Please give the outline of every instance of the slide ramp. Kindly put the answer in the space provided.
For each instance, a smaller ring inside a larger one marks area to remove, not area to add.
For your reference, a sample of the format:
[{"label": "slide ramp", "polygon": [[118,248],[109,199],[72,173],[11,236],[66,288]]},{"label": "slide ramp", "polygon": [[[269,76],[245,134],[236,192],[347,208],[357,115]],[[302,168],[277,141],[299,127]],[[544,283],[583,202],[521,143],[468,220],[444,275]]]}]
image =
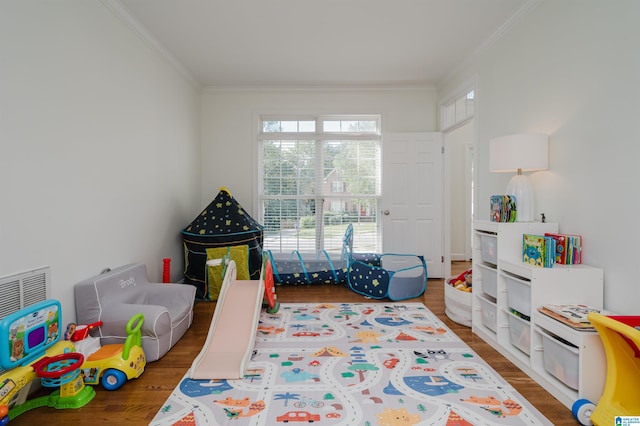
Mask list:
[{"label": "slide ramp", "polygon": [[192,379],[238,379],[243,378],[253,351],[264,294],[264,285],[263,276],[258,280],[236,280],[236,263],[232,259],[228,265],[205,344],[193,363],[188,375]]}]

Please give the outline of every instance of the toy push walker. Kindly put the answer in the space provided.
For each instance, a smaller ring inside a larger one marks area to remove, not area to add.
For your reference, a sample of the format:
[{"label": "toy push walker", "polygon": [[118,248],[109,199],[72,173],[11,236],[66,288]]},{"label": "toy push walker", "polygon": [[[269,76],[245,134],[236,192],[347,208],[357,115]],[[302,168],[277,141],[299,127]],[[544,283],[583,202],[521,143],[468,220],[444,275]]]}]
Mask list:
[{"label": "toy push walker", "polygon": [[594,312],[588,313],[588,319],[598,332],[602,340],[607,362],[607,374],[603,392],[596,406],[586,399],[581,399],[575,402],[572,409],[574,416],[584,425],[593,424],[597,426],[604,426],[621,424],[615,420],[627,416],[640,417],[640,316],[607,316]]},{"label": "toy push walker", "polygon": [[[5,424],[11,419],[31,409],[46,406],[57,408],[79,408],[91,401],[95,395],[95,390],[90,387],[85,387],[80,368],[84,361],[84,355],[75,352],[73,343],[60,340],[61,307],[59,301],[47,300],[28,307],[7,316],[0,321],[0,369],[9,370],[0,376],[0,405],[3,413],[8,412],[0,420],[0,424]],[[24,402],[36,377],[40,377],[43,387],[60,387],[50,395]]]},{"label": "toy push walker", "polygon": [[129,380],[140,376],[143,372],[146,364],[146,360],[142,345],[141,328],[144,321],[143,314],[138,313],[129,320],[125,328],[127,336],[123,344],[117,343],[100,346],[100,338],[89,335],[91,329],[102,325],[101,321],[88,325],[77,325],[70,339],[74,344],[77,351],[84,354],[85,360],[81,367],[81,373],[86,384],[95,385],[99,383],[107,390],[116,390]]},{"label": "toy push walker", "polygon": [[[95,395],[93,387],[84,385],[100,383],[107,390],[116,390],[128,380],[139,377],[145,369],[146,361],[142,347],[140,330],[144,320],[143,314],[134,315],[126,325],[127,337],[124,344],[113,344],[100,346],[99,338],[88,335],[90,329],[101,324],[73,326],[74,331],[67,330],[69,340],[61,340],[61,306],[57,300],[47,300],[27,307],[7,316],[0,321],[0,368],[6,370],[0,377],[0,426],[4,426],[10,420],[31,409],[46,406],[58,409],[79,408],[91,401]],[[39,377],[43,387],[58,388],[51,395],[27,400],[33,381]]]}]

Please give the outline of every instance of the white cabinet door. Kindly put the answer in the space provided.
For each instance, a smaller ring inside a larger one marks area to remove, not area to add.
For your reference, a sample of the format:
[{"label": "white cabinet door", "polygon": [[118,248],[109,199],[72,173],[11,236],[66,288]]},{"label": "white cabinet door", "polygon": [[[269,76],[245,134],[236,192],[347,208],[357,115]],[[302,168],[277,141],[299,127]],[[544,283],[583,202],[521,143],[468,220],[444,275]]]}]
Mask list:
[{"label": "white cabinet door", "polygon": [[443,214],[443,171],[442,134],[438,132],[429,133],[407,133],[385,134],[383,138],[382,161],[383,184],[382,201],[383,253],[407,253],[423,255],[427,262],[429,278],[443,278],[444,271],[443,254],[444,241]]}]

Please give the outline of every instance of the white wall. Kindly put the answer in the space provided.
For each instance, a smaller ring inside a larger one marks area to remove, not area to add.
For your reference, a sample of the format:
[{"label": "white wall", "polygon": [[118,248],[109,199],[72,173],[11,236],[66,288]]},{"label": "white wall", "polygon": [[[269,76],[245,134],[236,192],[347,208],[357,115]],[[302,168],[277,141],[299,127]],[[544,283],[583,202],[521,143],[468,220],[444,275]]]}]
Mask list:
[{"label": "white wall", "polygon": [[638,53],[640,2],[632,0],[566,0],[561,2],[544,0],[507,34],[481,54],[468,66],[438,90],[444,94],[472,76],[477,76],[477,179],[476,218],[488,219],[487,201],[489,196],[504,189],[511,175],[488,173],[488,145],[491,138],[514,132],[544,132],[550,134],[550,170],[530,175],[535,188],[537,202],[536,217],[543,211],[549,221],[558,222],[561,232],[582,234],[584,238],[584,263],[603,268],[605,272],[605,308],[624,314],[637,314],[640,286],[637,282],[638,243],[640,230],[637,213],[640,203],[638,196],[640,145],[638,141],[637,122],[640,109],[640,86],[636,83],[640,70],[640,57]]},{"label": "white wall", "polygon": [[436,91],[431,88],[408,88],[404,89],[372,89],[350,90],[342,89],[206,90],[203,99],[203,143],[202,204],[203,208],[214,198],[220,187],[226,186],[246,210],[256,217],[254,185],[256,181],[255,158],[256,151],[257,121],[260,114],[330,114],[369,113],[382,115],[383,132],[420,132],[436,130]]},{"label": "white wall", "polygon": [[45,1],[18,0],[0,2],[0,204],[0,277],[45,266],[51,266],[52,297],[62,302],[64,322],[75,321],[74,284],[107,268],[138,261],[148,264],[150,279],[161,280],[162,257],[172,257],[172,278],[181,278],[182,256],[180,231],[199,213],[200,181],[199,157],[200,91],[139,39],[99,1]]}]

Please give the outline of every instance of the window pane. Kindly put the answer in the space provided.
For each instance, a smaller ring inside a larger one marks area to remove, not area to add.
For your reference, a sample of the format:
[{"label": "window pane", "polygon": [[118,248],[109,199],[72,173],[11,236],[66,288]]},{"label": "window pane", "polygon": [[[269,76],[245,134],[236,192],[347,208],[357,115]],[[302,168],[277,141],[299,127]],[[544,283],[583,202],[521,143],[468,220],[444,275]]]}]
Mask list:
[{"label": "window pane", "polygon": [[315,141],[263,141],[263,162],[262,167],[263,195],[300,195],[305,194],[310,195],[315,193]]},{"label": "window pane", "polygon": [[445,128],[448,127],[453,126],[455,123],[455,104],[451,104],[445,108]]},{"label": "window pane", "polygon": [[316,122],[314,121],[300,121],[299,124],[299,131],[302,132],[315,132]]},{"label": "window pane", "polygon": [[362,132],[373,132],[377,133],[379,131],[376,120],[366,120],[362,121],[363,120],[359,121],[359,130]]},{"label": "window pane", "polygon": [[347,225],[351,223],[354,229],[354,252],[379,252],[380,244],[378,221],[377,220],[378,202],[376,198],[337,198],[325,197],[325,209],[323,213],[324,219],[324,249],[331,254],[339,254],[342,248],[342,240]]},{"label": "window pane", "polygon": [[[338,257],[341,252],[344,234],[347,226],[350,222],[354,228],[354,251],[364,253],[379,252],[381,246],[380,235],[377,218],[378,200],[374,198],[335,199],[327,197],[324,202],[323,221],[323,249],[333,256]],[[294,250],[305,252],[315,252],[319,250],[316,245],[316,221],[318,217],[315,209],[316,203],[313,199],[291,200],[283,200],[269,199],[264,201],[264,248],[275,253],[289,253]]]},{"label": "window pane", "polygon": [[298,122],[296,121],[282,121],[281,124],[281,132],[297,132],[298,130]]},{"label": "window pane", "polygon": [[366,132],[377,134],[379,129],[378,128],[378,120],[327,120],[323,122],[323,131],[334,133],[368,133]]},{"label": "window pane", "polygon": [[466,107],[467,103],[466,97],[460,97],[455,103],[455,122],[457,123],[462,121],[466,119],[467,115]]},{"label": "window pane", "polygon": [[326,132],[340,132],[341,130],[341,122],[339,121],[324,121],[323,124],[323,131]]},{"label": "window pane", "polygon": [[[263,133],[288,133],[293,139],[281,140],[270,139],[260,141],[259,166],[262,214],[258,220],[265,225],[264,248],[278,252],[290,253],[294,250],[312,253],[325,249],[339,255],[346,226],[351,222],[354,226],[354,250],[361,252],[381,252],[381,235],[377,218],[378,205],[381,195],[381,157],[379,137],[379,119],[353,116],[343,118],[326,116],[311,120],[279,119],[262,121]],[[357,140],[330,140],[322,138],[322,132],[333,133],[358,133]],[[362,139],[362,133],[376,135],[374,140]],[[310,132],[316,140],[305,140]],[[322,129],[317,133],[316,124],[321,122]]]},{"label": "window pane", "polygon": [[278,121],[263,121],[262,131],[266,133],[271,132],[279,132],[280,130],[280,122]]},{"label": "window pane", "polygon": [[379,146],[378,141],[327,141],[324,145],[324,160],[325,188],[330,188],[331,182],[336,181],[344,181],[344,192],[353,195],[380,195]]},{"label": "window pane", "polygon": [[315,199],[284,200],[268,199],[263,201],[264,231],[264,248],[278,253],[296,250],[310,252],[316,251],[315,204]]}]

